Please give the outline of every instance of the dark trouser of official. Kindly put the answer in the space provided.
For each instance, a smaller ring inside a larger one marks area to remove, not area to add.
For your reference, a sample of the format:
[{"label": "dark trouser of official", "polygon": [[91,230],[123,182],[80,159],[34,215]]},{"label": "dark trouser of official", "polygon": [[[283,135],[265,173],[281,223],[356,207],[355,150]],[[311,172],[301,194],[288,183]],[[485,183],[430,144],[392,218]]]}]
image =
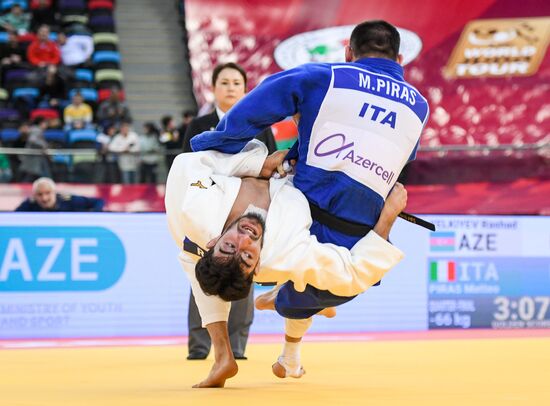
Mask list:
[{"label": "dark trouser of official", "polygon": [[[254,312],[254,291],[252,288],[247,298],[232,302],[228,322],[228,328],[231,348],[236,359],[246,359],[245,352],[251,324],[252,324]],[[194,296],[191,291],[189,303],[188,321],[189,331],[188,350],[189,352],[188,359],[204,359],[208,356],[211,346],[211,340],[207,330],[203,328],[201,318],[195,300]]]}]

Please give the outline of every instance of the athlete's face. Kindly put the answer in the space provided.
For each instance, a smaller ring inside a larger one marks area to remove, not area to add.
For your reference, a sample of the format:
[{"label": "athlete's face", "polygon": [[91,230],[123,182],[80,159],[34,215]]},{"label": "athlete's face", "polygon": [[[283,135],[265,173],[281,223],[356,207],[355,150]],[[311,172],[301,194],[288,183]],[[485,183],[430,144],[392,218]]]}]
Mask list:
[{"label": "athlete's face", "polygon": [[257,274],[259,267],[259,262],[262,245],[264,229],[264,221],[258,216],[252,213],[240,217],[228,227],[228,229],[216,240],[212,240],[206,248],[213,248],[213,256],[216,258],[229,258],[234,257],[240,262],[242,271],[246,275],[252,273]]},{"label": "athlete's face", "polygon": [[54,189],[50,185],[46,184],[40,184],[34,192],[33,196],[36,202],[44,209],[51,209],[55,206],[56,202],[56,195]]},{"label": "athlete's face", "polygon": [[240,72],[231,68],[226,68],[221,70],[214,85],[214,94],[216,105],[224,112],[226,112],[244,96],[246,92],[244,79]]}]

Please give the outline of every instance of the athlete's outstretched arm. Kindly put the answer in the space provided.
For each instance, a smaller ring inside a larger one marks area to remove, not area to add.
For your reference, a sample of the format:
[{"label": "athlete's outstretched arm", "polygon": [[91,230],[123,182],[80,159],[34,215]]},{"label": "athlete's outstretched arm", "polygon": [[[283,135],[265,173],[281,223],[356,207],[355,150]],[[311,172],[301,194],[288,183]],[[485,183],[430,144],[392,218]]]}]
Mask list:
[{"label": "athlete's outstretched arm", "polygon": [[296,68],[274,74],[265,80],[230,109],[217,126],[216,130],[203,132],[192,139],[191,144],[193,151],[200,151],[212,149],[228,153],[237,153],[243,148],[245,144],[266,127],[297,113],[300,104],[304,95],[309,92],[309,87],[320,85],[310,80],[307,72],[311,65],[303,65]]}]

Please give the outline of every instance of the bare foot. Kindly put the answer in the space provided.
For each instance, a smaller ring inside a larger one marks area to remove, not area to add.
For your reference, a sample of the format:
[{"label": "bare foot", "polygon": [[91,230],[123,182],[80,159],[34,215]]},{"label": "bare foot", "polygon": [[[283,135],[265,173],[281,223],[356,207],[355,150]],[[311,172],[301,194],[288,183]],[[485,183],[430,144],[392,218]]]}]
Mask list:
[{"label": "bare foot", "polygon": [[261,310],[275,310],[275,300],[279,291],[283,285],[278,285],[271,290],[265,293],[258,296],[255,300],[255,305],[256,309]]},{"label": "bare foot", "polygon": [[238,371],[238,366],[235,360],[226,360],[228,361],[214,363],[214,364],[207,378],[203,381],[193,386],[193,388],[220,388],[224,387],[226,380],[236,375]]},{"label": "bare foot", "polygon": [[336,316],[336,308],[334,307],[328,307],[318,312],[317,315],[321,315],[326,317],[328,318],[332,318]]},{"label": "bare foot", "polygon": [[300,367],[299,371],[296,373],[287,373],[287,371],[283,365],[279,362],[277,362],[272,365],[272,370],[273,374],[279,378],[293,377],[294,378],[300,378],[307,372],[302,368],[304,367]]}]

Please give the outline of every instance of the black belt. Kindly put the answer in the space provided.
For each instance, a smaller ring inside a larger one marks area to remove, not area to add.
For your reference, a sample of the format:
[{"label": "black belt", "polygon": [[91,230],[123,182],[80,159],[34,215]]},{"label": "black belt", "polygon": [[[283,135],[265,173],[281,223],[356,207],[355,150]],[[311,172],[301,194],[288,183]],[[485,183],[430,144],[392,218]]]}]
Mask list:
[{"label": "black belt", "polygon": [[362,224],[353,222],[336,217],[328,212],[309,202],[312,218],[318,222],[338,232],[351,236],[365,236],[368,232],[372,230],[372,227]]}]

